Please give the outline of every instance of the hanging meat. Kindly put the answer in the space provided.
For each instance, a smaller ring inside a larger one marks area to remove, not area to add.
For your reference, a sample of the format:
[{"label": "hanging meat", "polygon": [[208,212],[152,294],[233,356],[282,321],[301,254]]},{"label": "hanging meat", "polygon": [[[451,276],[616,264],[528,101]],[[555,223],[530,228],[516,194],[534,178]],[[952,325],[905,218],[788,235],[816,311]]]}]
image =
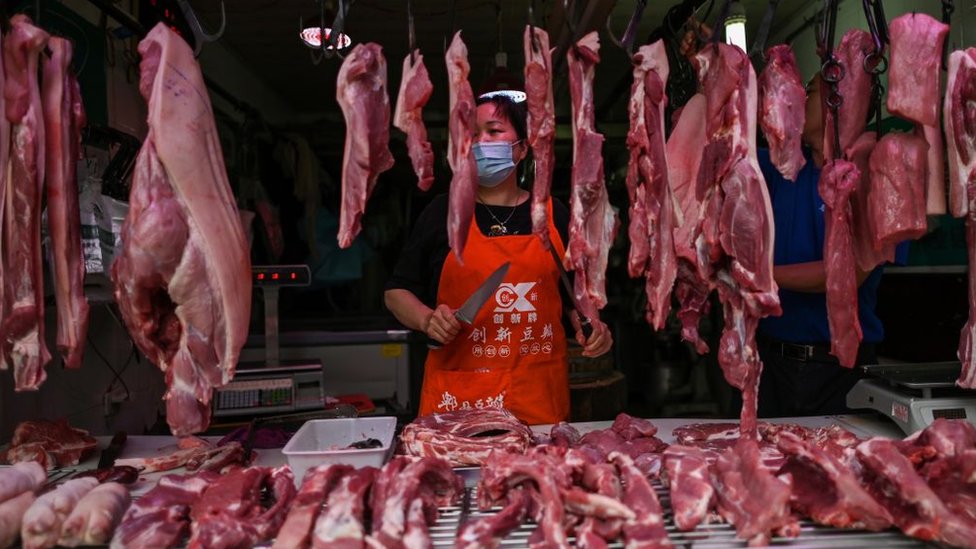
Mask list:
[{"label": "hanging meat", "polygon": [[825,238],[823,255],[826,280],[826,302],[831,343],[831,352],[839,361],[841,365],[849,368],[854,366],[862,334],[858,313],[858,290],[855,253],[853,243],[851,198],[861,178],[861,174],[855,164],[842,159],[829,161],[825,166],[818,183],[818,189],[825,206]]},{"label": "hanging meat", "polygon": [[449,193],[449,205],[447,225],[449,244],[458,260],[461,260],[474,210],[478,186],[477,167],[472,148],[477,131],[477,117],[474,97],[468,78],[470,68],[467,57],[467,49],[458,30],[446,54],[449,89],[448,151],[448,162],[453,172]]},{"label": "hanging meat", "polygon": [[610,204],[604,178],[602,147],[605,137],[595,130],[594,121],[593,82],[596,65],[599,61],[599,40],[597,32],[590,32],[566,52],[572,110],[572,124],[574,139],[569,235],[565,261],[567,268],[574,270],[574,292],[584,315],[594,318],[606,304],[605,277],[609,252],[615,237],[617,222],[616,212]]},{"label": "hanging meat", "polygon": [[[841,152],[846,155],[847,150],[863,132],[871,106],[871,76],[865,69],[873,69],[878,61],[874,60],[865,64],[865,59],[874,52],[874,43],[870,34],[860,29],[851,29],[842,38],[834,53],[844,69],[844,76],[838,83],[838,93],[842,98],[842,102],[838,109],[840,146]],[[833,116],[829,109],[824,107],[824,158],[833,158],[834,141]],[[829,97],[829,86],[826,81],[822,81],[823,90],[821,94],[824,101]]]},{"label": "hanging meat", "polygon": [[976,266],[976,194],[976,107],[976,51],[976,47],[953,52],[949,58],[949,72],[945,105],[945,130],[949,145],[950,199],[952,213],[957,216],[966,215],[966,233],[969,268],[969,317],[961,332],[958,357],[962,364],[962,371],[957,383],[961,388],[976,388]]},{"label": "hanging meat", "polygon": [[422,118],[422,111],[434,90],[424,63],[422,54],[415,50],[404,59],[402,76],[393,121],[394,125],[406,134],[406,142],[409,156],[418,179],[418,188],[423,191],[429,190],[434,180],[434,160],[432,148],[427,136],[427,131]]},{"label": "hanging meat", "polygon": [[633,277],[646,276],[647,320],[657,330],[662,329],[670,309],[671,293],[677,270],[673,240],[674,216],[674,204],[668,179],[668,163],[665,150],[664,109],[667,103],[665,88],[669,71],[667,56],[663,39],[653,44],[641,47],[633,57],[634,75],[629,106],[630,128],[626,142],[630,153],[626,181],[630,203],[630,223],[628,232],[631,244],[628,263],[629,274]]},{"label": "hanging meat", "polygon": [[44,367],[52,358],[45,341],[43,274],[41,251],[41,207],[45,166],[45,132],[38,78],[39,55],[48,42],[48,34],[33,25],[28,17],[18,14],[11,18],[10,29],[3,38],[5,117],[10,126],[9,141],[3,141],[0,145],[5,151],[10,147],[9,161],[2,166],[5,178],[3,229],[3,307],[0,313],[0,357],[5,357],[2,367],[13,366],[16,390],[36,390],[46,378]]},{"label": "hanging meat", "polygon": [[785,178],[793,182],[806,161],[801,148],[801,139],[805,123],[805,111],[806,95],[794,54],[789,45],[781,44],[769,48],[766,52],[767,64],[759,77],[759,124],[769,144],[771,162]]},{"label": "hanging meat", "polygon": [[870,156],[877,143],[877,137],[875,131],[867,131],[862,134],[848,150],[848,158],[856,165],[860,175],[856,189],[851,196],[853,244],[855,257],[858,269],[865,272],[869,272],[887,261],[894,261],[895,245],[882,246],[880,250],[875,248],[875,229],[871,222],[870,215],[870,201],[871,175],[869,165]]},{"label": "hanging meat", "polygon": [[366,204],[374,189],[379,175],[393,166],[394,160],[388,148],[389,139],[390,109],[386,86],[387,77],[386,62],[378,43],[357,44],[345,59],[338,73],[336,97],[346,122],[346,135],[343,158],[342,183],[342,203],[339,224],[338,240],[340,248],[349,248],[361,229],[361,220]]},{"label": "hanging meat", "polygon": [[84,260],[81,246],[79,198],[76,171],[81,139],[80,131],[86,120],[76,79],[69,71],[73,51],[71,43],[67,39],[52,37],[47,44],[52,56],[44,60],[42,98],[45,121],[48,225],[50,233],[53,262],[53,274],[58,315],[57,345],[67,368],[81,367],[88,326],[89,306],[84,294]]},{"label": "hanging meat", "polygon": [[926,210],[925,172],[927,149],[925,141],[916,135],[905,133],[889,133],[882,137],[871,153],[869,164],[871,175],[869,202],[869,215],[874,231],[876,251],[906,240],[916,239],[924,235],[927,227]]},{"label": "hanging meat", "polygon": [[137,159],[129,199],[130,209],[122,229],[123,246],[112,267],[115,296],[127,328],[139,349],[166,373],[167,422],[175,435],[186,435],[205,430],[209,424],[211,391],[232,379],[239,354],[248,332],[251,296],[249,251],[227,178],[213,113],[200,69],[185,41],[163,24],[158,24],[140,44],[140,90],[148,104],[148,134]]},{"label": "hanging meat", "polygon": [[533,233],[541,239],[545,246],[549,247],[548,208],[554,163],[554,146],[556,127],[552,80],[553,73],[548,33],[543,29],[527,24],[524,36],[524,48],[526,63],[524,71],[527,109],[527,128],[528,144],[532,147],[535,169],[532,196],[532,221]]}]

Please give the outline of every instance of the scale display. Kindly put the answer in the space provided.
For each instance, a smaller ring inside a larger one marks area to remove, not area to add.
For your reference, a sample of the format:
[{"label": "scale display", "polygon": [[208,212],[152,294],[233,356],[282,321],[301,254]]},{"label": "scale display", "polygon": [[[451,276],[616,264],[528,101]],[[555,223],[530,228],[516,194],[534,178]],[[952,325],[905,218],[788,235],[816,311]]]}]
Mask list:
[{"label": "scale display", "polygon": [[310,268],[306,265],[271,265],[267,266],[252,266],[252,281],[255,286],[267,287],[296,286],[306,286],[310,285]]}]

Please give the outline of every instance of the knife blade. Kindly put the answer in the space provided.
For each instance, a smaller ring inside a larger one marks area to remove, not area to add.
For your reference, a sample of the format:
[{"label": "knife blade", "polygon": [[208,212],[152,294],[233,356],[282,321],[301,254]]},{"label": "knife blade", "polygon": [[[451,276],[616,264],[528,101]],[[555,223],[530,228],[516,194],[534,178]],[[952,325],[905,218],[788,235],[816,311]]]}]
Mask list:
[{"label": "knife blade", "polygon": [[[487,277],[485,280],[465,301],[454,313],[455,318],[461,322],[469,325],[473,323],[474,319],[486,302],[490,299],[502,282],[510,267],[510,262],[506,261]],[[432,349],[441,348],[441,343],[429,338],[428,347]]]},{"label": "knife blade", "polygon": [[559,257],[554,246],[550,244],[549,248],[552,256],[559,270],[561,280],[564,288],[569,296],[580,324],[580,328],[584,336],[584,339],[589,339],[593,331],[592,323],[588,317],[581,312],[578,301],[575,294],[574,288],[569,279],[562,261]]},{"label": "knife blade", "polygon": [[127,440],[127,435],[123,430],[115,433],[110,443],[102,452],[99,459],[97,467],[99,469],[104,469],[113,466],[115,461],[119,456]]}]

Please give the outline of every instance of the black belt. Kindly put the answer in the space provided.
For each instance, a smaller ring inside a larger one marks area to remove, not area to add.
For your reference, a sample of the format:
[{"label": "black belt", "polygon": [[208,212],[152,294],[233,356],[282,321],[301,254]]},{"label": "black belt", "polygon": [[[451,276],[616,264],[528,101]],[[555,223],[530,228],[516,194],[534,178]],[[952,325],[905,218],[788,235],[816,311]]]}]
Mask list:
[{"label": "black belt", "polygon": [[789,359],[806,362],[808,361],[823,362],[838,362],[837,358],[830,354],[830,344],[800,344],[787,342],[760,336],[759,339],[760,344],[775,353]]}]

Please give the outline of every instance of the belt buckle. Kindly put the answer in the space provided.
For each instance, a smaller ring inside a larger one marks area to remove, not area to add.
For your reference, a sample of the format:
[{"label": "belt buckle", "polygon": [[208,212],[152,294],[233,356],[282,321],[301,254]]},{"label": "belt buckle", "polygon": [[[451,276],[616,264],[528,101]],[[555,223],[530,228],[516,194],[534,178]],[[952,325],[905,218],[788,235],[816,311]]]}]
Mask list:
[{"label": "belt buckle", "polygon": [[803,345],[799,344],[783,343],[781,350],[784,357],[791,359],[801,361],[807,361],[813,356],[814,348],[812,345]]}]

